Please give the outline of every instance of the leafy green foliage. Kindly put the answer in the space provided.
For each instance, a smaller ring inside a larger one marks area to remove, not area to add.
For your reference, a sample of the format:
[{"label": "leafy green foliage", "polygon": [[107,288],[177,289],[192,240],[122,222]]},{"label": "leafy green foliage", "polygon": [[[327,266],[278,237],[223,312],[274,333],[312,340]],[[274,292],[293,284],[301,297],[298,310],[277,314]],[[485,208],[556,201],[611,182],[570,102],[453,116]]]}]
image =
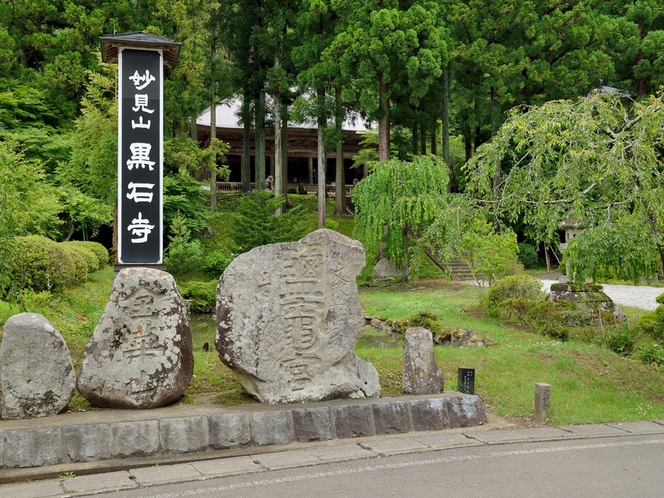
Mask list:
[{"label": "leafy green foliage", "polygon": [[44,182],[45,174],[41,164],[37,161],[28,161],[20,150],[20,145],[14,140],[0,141],[0,185],[2,185],[2,193],[0,199],[0,210],[4,222],[1,229],[5,234],[5,238],[11,235],[25,235],[29,233],[47,235],[55,233],[59,224],[58,214],[62,207],[55,187]]},{"label": "leafy green foliage", "polygon": [[581,283],[587,277],[597,278],[610,271],[626,279],[652,278],[664,255],[664,197],[659,179],[663,165],[660,150],[664,134],[662,124],[664,104],[659,97],[625,107],[617,94],[600,95],[596,92],[576,101],[551,101],[539,107],[514,109],[493,140],[479,148],[474,158],[466,166],[470,194],[487,206],[495,219],[512,226],[522,223],[526,237],[538,243],[553,244],[557,242],[557,231],[564,220],[583,222],[586,232],[576,237],[569,249],[570,276]]},{"label": "leafy green foliage", "polygon": [[283,212],[281,216],[275,216],[275,211],[284,204],[284,197],[275,198],[268,192],[258,192],[254,195],[247,195],[240,198],[238,209],[234,217],[234,221],[231,231],[232,238],[237,248],[240,253],[246,252],[255,247],[272,243],[296,241],[303,237],[306,232],[302,222],[305,214],[305,209],[299,205]]},{"label": "leafy green foliage", "polygon": [[192,234],[201,234],[206,226],[210,215],[209,205],[209,192],[201,188],[201,183],[197,181],[187,172],[181,172],[177,174],[164,177],[164,197],[163,201],[164,225],[168,231],[172,231],[171,225],[178,216],[183,218],[186,226]]},{"label": "leafy green foliage", "polygon": [[97,258],[96,254],[83,246],[80,245],[73,242],[63,242],[59,244],[82,257],[86,264],[86,273],[92,273],[98,270],[100,265],[99,259]]},{"label": "leafy green foliage", "polygon": [[522,298],[533,301],[538,300],[543,300],[544,295],[541,288],[541,282],[536,278],[526,274],[517,274],[503,277],[492,283],[487,292],[487,309],[489,313],[495,315],[500,304],[509,299]]},{"label": "leafy green foliage", "polygon": [[537,252],[535,249],[535,247],[530,244],[526,243],[518,243],[518,258],[521,263],[526,268],[531,268],[536,266],[539,260]]},{"label": "leafy green foliage", "polygon": [[96,270],[101,270],[106,267],[109,262],[109,253],[107,249],[101,244],[97,242],[89,241],[70,241],[69,243],[73,245],[78,245],[90,251],[96,255],[99,264]]},{"label": "leafy green foliage", "polygon": [[203,252],[200,241],[191,239],[191,232],[187,226],[185,218],[178,213],[173,220],[170,228],[169,243],[164,260],[170,273],[177,277],[193,273],[199,270],[201,266],[203,258]]},{"label": "leafy green foliage", "polygon": [[516,273],[522,269],[519,265],[517,257],[517,249],[516,234],[508,229],[496,233],[491,224],[476,216],[472,221],[470,226],[463,231],[460,248],[460,258],[469,264],[472,272],[476,279],[485,275],[491,285],[499,277]]},{"label": "leafy green foliage", "polygon": [[411,240],[424,240],[423,236],[426,228],[444,214],[449,202],[446,191],[448,182],[447,169],[439,158],[432,156],[416,156],[412,163],[395,159],[374,164],[374,171],[366,178],[359,182],[353,190],[353,201],[356,207],[356,225],[354,235],[359,238],[368,250],[376,250],[381,243],[385,242],[390,259],[404,268],[404,281],[408,279],[408,264],[414,253],[409,249],[418,243]]},{"label": "leafy green foliage", "polygon": [[640,346],[637,350],[638,355],[640,358],[642,363],[649,365],[653,365],[664,366],[664,348],[659,344],[656,343],[644,346]]},{"label": "leafy green foliage", "polygon": [[[664,304],[660,304],[654,311],[643,314],[639,319],[637,323],[637,327],[640,331],[651,335],[656,341],[660,342],[664,341]],[[657,297],[659,303],[664,294]]]},{"label": "leafy green foliage", "polygon": [[190,311],[197,312],[202,312],[214,310],[216,306],[216,289],[217,281],[211,281],[205,282],[197,281],[190,281],[180,286],[180,291],[183,298],[191,301],[189,308]]},{"label": "leafy green foliage", "polygon": [[612,351],[622,356],[628,356],[632,354],[636,345],[636,339],[628,327],[624,327],[609,334],[606,338],[606,346]]},{"label": "leafy green foliage", "polygon": [[203,270],[206,275],[212,278],[219,278],[226,268],[229,265],[233,258],[232,256],[228,256],[225,251],[214,251],[207,254],[203,265]]},{"label": "leafy green foliage", "polygon": [[421,327],[429,330],[434,334],[439,333],[442,329],[441,317],[438,315],[428,310],[422,310],[410,317],[397,321],[397,332],[401,333],[405,333],[408,328],[415,327]]},{"label": "leafy green foliage", "polygon": [[16,238],[14,254],[12,263],[12,291],[16,294],[28,289],[36,292],[57,290],[77,284],[86,279],[86,272],[87,266],[83,258],[61,246],[55,242],[42,236],[22,236]]}]

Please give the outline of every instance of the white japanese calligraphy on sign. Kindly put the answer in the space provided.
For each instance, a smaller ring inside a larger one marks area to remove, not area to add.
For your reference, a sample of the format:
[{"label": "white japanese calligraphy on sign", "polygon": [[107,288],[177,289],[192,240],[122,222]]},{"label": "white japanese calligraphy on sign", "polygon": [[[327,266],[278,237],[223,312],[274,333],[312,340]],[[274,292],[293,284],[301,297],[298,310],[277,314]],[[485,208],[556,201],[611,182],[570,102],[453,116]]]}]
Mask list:
[{"label": "white japanese calligraphy on sign", "polygon": [[132,190],[126,194],[127,198],[137,203],[144,202],[151,203],[153,198],[153,192],[138,192],[137,189],[147,189],[152,190],[155,184],[145,183],[138,183],[130,182],[127,187]]},{"label": "white japanese calligraphy on sign", "polygon": [[129,147],[130,148],[132,155],[130,159],[128,159],[126,163],[129,170],[136,168],[149,168],[149,171],[153,171],[155,162],[150,160],[149,156],[151,151],[152,145],[148,143],[139,143],[131,143]]},{"label": "white japanese calligraphy on sign", "polygon": [[138,217],[132,220],[132,224],[127,227],[127,230],[131,232],[131,234],[139,238],[132,238],[131,241],[133,243],[142,243],[147,242],[148,235],[151,233],[154,228],[154,225],[150,225],[149,219],[143,219],[140,211]]},{"label": "white japanese calligraphy on sign", "polygon": [[132,80],[137,90],[142,90],[148,86],[152,82],[156,80],[154,76],[150,74],[149,70],[146,70],[145,75],[140,75],[137,69],[132,76],[129,76],[129,79]]}]

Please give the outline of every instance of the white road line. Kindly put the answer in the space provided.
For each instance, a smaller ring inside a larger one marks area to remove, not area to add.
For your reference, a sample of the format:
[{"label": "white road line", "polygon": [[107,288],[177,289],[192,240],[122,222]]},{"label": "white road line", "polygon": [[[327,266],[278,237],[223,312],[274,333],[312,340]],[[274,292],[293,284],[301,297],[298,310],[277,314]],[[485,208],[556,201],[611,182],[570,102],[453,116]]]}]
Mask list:
[{"label": "white road line", "polygon": [[664,444],[664,439],[653,439],[649,440],[636,442],[626,441],[614,443],[607,443],[580,445],[572,445],[547,448],[536,448],[532,449],[494,452],[483,455],[476,454],[464,456],[440,458],[390,464],[379,464],[347,469],[324,472],[310,473],[286,477],[249,481],[242,483],[218,486],[144,496],[144,498],[180,498],[255,487],[264,486],[330,477],[363,473],[379,470],[389,470],[430,465],[508,456],[554,453],[595,449],[629,447],[656,444]]}]

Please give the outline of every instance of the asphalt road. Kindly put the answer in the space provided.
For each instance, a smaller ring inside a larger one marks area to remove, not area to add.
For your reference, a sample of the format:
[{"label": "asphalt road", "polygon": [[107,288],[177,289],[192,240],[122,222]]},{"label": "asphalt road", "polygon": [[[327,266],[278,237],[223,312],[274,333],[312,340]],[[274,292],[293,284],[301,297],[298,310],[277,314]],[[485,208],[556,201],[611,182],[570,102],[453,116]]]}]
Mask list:
[{"label": "asphalt road", "polygon": [[662,464],[664,453],[664,439],[661,435],[620,438],[515,444],[507,446],[476,446],[444,451],[393,456],[379,459],[329,464],[272,472],[268,475],[246,475],[105,494],[117,498],[252,497],[289,498],[368,497],[440,497],[445,496],[469,498],[478,497],[510,498],[519,497],[641,497],[664,497],[664,475]]}]

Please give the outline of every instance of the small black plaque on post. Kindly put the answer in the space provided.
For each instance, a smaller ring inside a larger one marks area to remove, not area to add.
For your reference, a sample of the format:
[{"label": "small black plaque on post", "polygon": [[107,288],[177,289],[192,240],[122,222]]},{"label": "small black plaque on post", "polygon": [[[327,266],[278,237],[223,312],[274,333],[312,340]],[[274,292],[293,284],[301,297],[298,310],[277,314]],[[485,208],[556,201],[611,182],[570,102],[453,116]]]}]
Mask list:
[{"label": "small black plaque on post", "polygon": [[467,394],[474,395],[475,372],[475,368],[464,368],[460,367],[458,370],[458,391],[462,393]]}]

